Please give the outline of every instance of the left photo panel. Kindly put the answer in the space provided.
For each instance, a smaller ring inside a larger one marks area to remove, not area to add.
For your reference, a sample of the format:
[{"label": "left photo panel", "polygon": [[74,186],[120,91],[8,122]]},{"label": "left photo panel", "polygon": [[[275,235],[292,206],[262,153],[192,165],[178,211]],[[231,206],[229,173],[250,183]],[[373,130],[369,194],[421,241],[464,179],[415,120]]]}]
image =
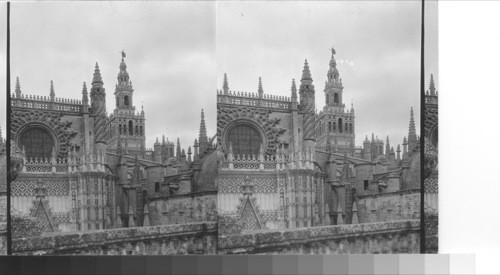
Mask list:
[{"label": "left photo panel", "polygon": [[[215,184],[218,156],[215,148],[216,104],[211,92],[216,89],[215,2],[56,2],[32,3],[12,3],[10,9],[10,31],[11,119],[8,124],[11,147],[11,166],[18,169],[11,179],[10,201],[12,242],[12,255],[147,255],[216,254],[217,226],[217,188]],[[0,238],[5,230],[5,186],[3,178],[0,187],[1,203]],[[5,170],[5,143],[2,138],[1,169]],[[6,43],[0,42],[0,59],[5,60],[3,47]],[[0,38],[4,36],[4,22],[0,22]],[[6,112],[2,110],[0,118],[3,127]],[[0,66],[0,75],[5,75],[4,66]],[[0,249],[6,246],[1,238]],[[4,85],[4,79],[0,78],[0,85]]]}]

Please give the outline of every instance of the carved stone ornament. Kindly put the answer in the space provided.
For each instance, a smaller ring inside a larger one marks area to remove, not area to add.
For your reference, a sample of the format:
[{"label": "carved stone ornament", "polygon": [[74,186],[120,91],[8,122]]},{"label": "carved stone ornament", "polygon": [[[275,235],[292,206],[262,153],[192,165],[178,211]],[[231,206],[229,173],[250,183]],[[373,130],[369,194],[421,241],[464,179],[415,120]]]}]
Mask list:
[{"label": "carved stone ornament", "polygon": [[64,114],[52,111],[32,110],[16,110],[12,112],[11,123],[11,139],[16,141],[22,131],[32,126],[41,126],[51,131],[55,138],[58,145],[57,157],[62,158],[66,157],[70,148],[70,140],[77,135],[77,132],[71,130],[71,122],[67,121],[62,121],[62,115]]},{"label": "carved stone ornament", "polygon": [[278,138],[287,130],[277,127],[281,120],[277,118],[269,118],[272,111],[261,108],[254,107],[240,106],[235,107],[233,106],[218,104],[217,127],[217,135],[218,139],[217,144],[224,149],[222,137],[232,124],[245,121],[250,122],[258,126],[263,133],[266,147],[265,150],[266,154],[275,154],[279,144]]}]

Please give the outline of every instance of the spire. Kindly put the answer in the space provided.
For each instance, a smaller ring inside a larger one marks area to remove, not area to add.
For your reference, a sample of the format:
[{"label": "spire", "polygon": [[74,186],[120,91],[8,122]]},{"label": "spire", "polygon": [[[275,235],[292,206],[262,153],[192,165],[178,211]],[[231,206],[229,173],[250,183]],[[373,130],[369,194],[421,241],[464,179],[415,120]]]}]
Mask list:
[{"label": "spire", "polygon": [[141,105],[141,115],[144,116],[144,107],[142,102]]},{"label": "spire", "polygon": [[401,158],[400,152],[401,154],[400,143],[399,145],[398,143],[396,152],[397,154],[397,160],[400,160]]},{"label": "spire", "polygon": [[99,67],[98,63],[96,62],[95,68],[93,76],[92,85],[93,86],[97,84],[98,84],[102,85],[103,83]]},{"label": "spire", "polygon": [[188,156],[187,162],[188,160],[188,162],[192,162],[191,154],[192,156],[191,146],[189,146],[188,149],[188,154],[187,152]]},{"label": "spire", "polygon": [[21,90],[19,79],[19,77],[16,77],[16,85],[15,90],[16,98],[20,98],[22,93]]},{"label": "spire", "polygon": [[335,49],[332,46],[331,50],[332,54],[331,55],[331,59],[329,65],[329,69],[327,74],[328,78],[328,81],[331,82],[335,83],[339,82],[339,73],[337,68],[337,64],[334,56],[336,53]]},{"label": "spire", "polygon": [[223,90],[224,94],[227,94],[229,90],[229,87],[227,78],[227,74],[225,73],[224,72],[223,86]]},{"label": "spire", "polygon": [[82,101],[83,105],[88,105],[88,94],[86,84],[86,82],[83,82],[82,95]]},{"label": "spire", "polygon": [[390,148],[389,137],[387,134],[386,143],[386,156],[389,156],[390,154]]},{"label": "spire", "polygon": [[127,66],[124,60],[124,59],[126,56],[125,52],[123,50],[121,53],[122,57],[121,61],[120,66],[119,65],[120,70],[117,77],[118,82],[118,86],[119,85],[131,86],[131,83],[129,75],[127,71]]},{"label": "spire", "polygon": [[165,135],[163,135],[162,138],[162,145],[165,146],[166,144]]},{"label": "spire", "polygon": [[292,79],[291,94],[291,98],[292,102],[296,102],[297,100],[297,91],[295,81],[295,79]]},{"label": "spire", "polygon": [[160,143],[158,137],[156,137],[156,141],[154,145],[160,145]]},{"label": "spire", "polygon": [[208,140],[206,127],[205,120],[204,111],[202,108],[201,113],[201,119],[199,133],[199,138],[200,152],[202,152],[208,144]]},{"label": "spire", "polygon": [[178,137],[177,139],[176,154],[177,160],[180,160],[181,155],[180,140]]},{"label": "spire", "polygon": [[408,142],[410,146],[409,150],[411,151],[412,150],[414,145],[416,145],[417,139],[417,133],[415,129],[415,119],[413,116],[413,107],[411,107],[410,112],[410,127],[408,131]]},{"label": "spire", "polygon": [[436,96],[436,92],[435,85],[433,77],[433,74],[431,74],[430,79],[429,89],[431,97],[432,96]]},{"label": "spire", "polygon": [[312,81],[312,79],[308,63],[307,59],[305,59],[304,67],[303,68],[301,81],[308,80]]},{"label": "spire", "polygon": [[263,96],[263,90],[261,77],[259,77],[258,92],[260,98],[264,97]]},{"label": "spire", "polygon": [[54,101],[55,99],[55,93],[53,83],[53,82],[51,79],[50,86],[50,97],[51,101]]}]

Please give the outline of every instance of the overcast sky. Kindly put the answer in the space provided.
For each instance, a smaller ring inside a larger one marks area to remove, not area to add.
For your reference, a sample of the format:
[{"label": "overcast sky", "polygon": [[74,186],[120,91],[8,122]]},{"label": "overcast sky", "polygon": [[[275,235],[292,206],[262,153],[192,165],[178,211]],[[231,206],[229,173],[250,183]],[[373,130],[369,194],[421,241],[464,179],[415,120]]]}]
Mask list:
[{"label": "overcast sky", "polygon": [[229,86],[233,90],[252,92],[257,92],[258,77],[261,76],[265,93],[289,96],[292,77],[300,81],[304,60],[308,60],[316,90],[316,104],[318,111],[322,110],[325,98],[323,93],[330,57],[330,47],[334,45],[337,53],[336,58],[344,86],[344,102],[349,108],[353,100],[356,117],[356,145],[361,146],[366,134],[370,138],[372,132],[384,139],[389,134],[391,144],[402,143],[403,136],[407,136],[410,114],[410,106],[414,108],[417,127],[419,127],[420,105],[420,45],[421,1],[361,1],[343,2],[337,1],[305,2],[295,1],[291,2],[219,2],[217,10],[217,56],[218,88],[222,87],[222,76],[225,71],[228,75]]},{"label": "overcast sky", "polygon": [[[356,144],[361,145],[365,136],[373,132],[381,138],[389,135],[392,144],[400,143],[408,131],[409,109],[414,106],[417,128],[419,130],[420,32],[420,1],[286,2],[49,2],[11,3],[11,72],[13,89],[15,76],[19,76],[23,93],[48,95],[50,79],[54,81],[56,96],[81,99],[82,81],[91,82],[95,62],[99,62],[107,95],[108,114],[113,111],[115,102],[113,94],[120,61],[120,52],[123,48],[127,54],[126,60],[135,91],[134,101],[139,111],[143,101],[146,114],[147,147],[151,147],[156,137],[165,134],[171,141],[180,136],[182,147],[188,147],[198,135],[201,108],[205,109],[208,134],[215,135],[216,105],[215,88],[221,88],[223,72],[228,73],[230,89],[251,92],[257,92],[258,76],[262,77],[265,93],[289,96],[291,79],[300,80],[304,59],[308,59],[316,90],[316,105],[319,112],[325,104],[323,90],[330,57],[330,46],[335,45],[337,63],[344,85],[344,101],[348,107],[353,101],[356,114]],[[430,72],[437,74],[437,54],[426,59],[426,87]],[[4,41],[0,45],[0,59],[5,60]],[[0,35],[4,38],[5,26],[3,20],[0,24]],[[0,73],[5,76],[5,66],[0,66]],[[427,26],[427,35],[434,35],[431,30]],[[5,120],[5,112],[1,112],[0,119]],[[0,85],[5,86],[4,79],[0,79]],[[0,10],[5,15],[5,4]]]},{"label": "overcast sky", "polygon": [[201,108],[205,110],[207,129],[210,136],[215,135],[216,106],[215,27],[215,2],[149,2],[47,2],[11,3],[11,73],[13,81],[19,76],[23,93],[49,95],[50,80],[54,81],[56,97],[61,97],[81,99],[82,82],[86,81],[88,85],[92,80],[95,63],[99,63],[105,87],[108,114],[114,110],[114,88],[121,58],[120,51],[125,49],[127,67],[134,89],[134,102],[139,112],[143,101],[146,117],[146,146],[151,148],[157,136],[164,134],[171,140],[181,139],[181,146],[186,149],[198,137]]}]

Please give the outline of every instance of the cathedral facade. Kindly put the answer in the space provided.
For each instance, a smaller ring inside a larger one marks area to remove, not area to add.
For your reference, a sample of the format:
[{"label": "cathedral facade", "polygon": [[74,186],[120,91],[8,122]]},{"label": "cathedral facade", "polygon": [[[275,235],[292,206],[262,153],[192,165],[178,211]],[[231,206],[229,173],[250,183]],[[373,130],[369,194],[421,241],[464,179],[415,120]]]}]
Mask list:
[{"label": "cathedral facade", "polygon": [[[418,139],[412,109],[410,113],[410,124],[408,138],[403,141],[403,146],[391,147],[388,135],[385,143],[373,134],[370,141],[367,136],[361,147],[355,146],[356,120],[353,104],[348,109],[344,102],[344,87],[335,58],[336,51],[332,49],[324,90],[325,98],[323,110],[317,113],[315,103],[316,91],[307,60],[304,64],[300,83],[291,82],[290,97],[265,94],[261,79],[258,84],[257,93],[230,90],[227,75],[224,75],[223,88],[217,91],[217,143],[221,158],[217,179],[219,214],[233,217],[241,220],[244,230],[295,228],[347,223],[382,221],[417,217],[420,211],[417,198],[420,193]],[[406,208],[409,199],[411,206]]]},{"label": "cathedral facade", "polygon": [[[112,228],[189,222],[194,221],[215,220],[216,185],[205,175],[212,173],[214,147],[207,135],[203,111],[199,136],[194,142],[193,151],[189,146],[187,155],[178,140],[177,146],[163,138],[163,143],[156,142],[153,149],[145,149],[145,113],[142,107],[139,113],[134,104],[134,90],[125,61],[126,56],[123,51],[114,93],[116,105],[110,115],[106,109],[106,92],[98,64],[96,63],[89,91],[84,81],[81,100],[56,97],[55,88],[51,81],[49,97],[23,93],[18,78],[12,98],[11,141],[19,157],[21,170],[12,184],[12,208],[16,214],[40,218],[44,222],[46,232],[95,230]],[[183,210],[175,206],[179,200],[184,204]],[[174,147],[178,152],[174,156]]]}]

